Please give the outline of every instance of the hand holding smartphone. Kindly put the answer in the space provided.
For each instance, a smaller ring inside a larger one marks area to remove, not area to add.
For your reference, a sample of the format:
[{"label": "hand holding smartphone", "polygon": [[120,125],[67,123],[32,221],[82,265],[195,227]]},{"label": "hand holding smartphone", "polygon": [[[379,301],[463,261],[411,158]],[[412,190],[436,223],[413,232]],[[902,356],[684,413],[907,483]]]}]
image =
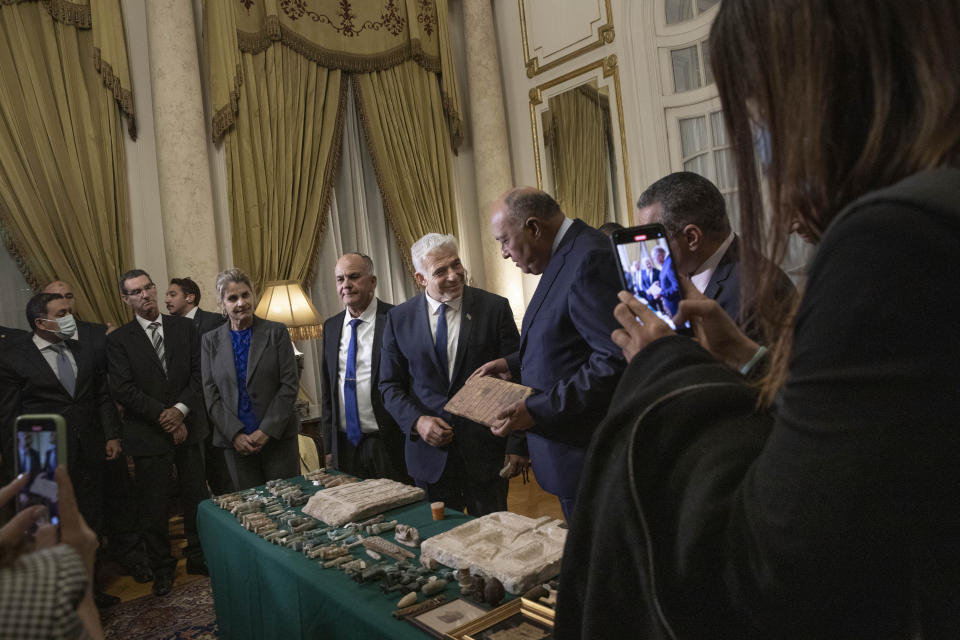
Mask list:
[{"label": "hand holding smartphone", "polygon": [[692,329],[688,322],[678,328],[673,321],[682,297],[682,291],[663,226],[658,223],[617,230],[611,236],[612,246],[620,267],[619,274],[624,289],[629,291],[672,329],[684,335],[692,335]]},{"label": "hand holding smartphone", "polygon": [[55,414],[29,414],[18,416],[15,423],[16,447],[14,454],[16,474],[22,473],[27,476],[27,481],[16,497],[16,510],[20,511],[30,506],[39,504],[47,507],[51,525],[59,525],[58,495],[55,471],[58,464],[66,464],[66,424],[62,416]]}]

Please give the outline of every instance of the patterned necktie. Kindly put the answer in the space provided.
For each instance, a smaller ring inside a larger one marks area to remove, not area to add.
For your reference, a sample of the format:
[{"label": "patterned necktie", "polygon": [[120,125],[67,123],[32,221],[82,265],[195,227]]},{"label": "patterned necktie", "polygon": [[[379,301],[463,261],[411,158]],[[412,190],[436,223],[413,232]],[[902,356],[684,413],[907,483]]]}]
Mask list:
[{"label": "patterned necktie", "polygon": [[354,446],[359,446],[362,439],[357,400],[356,379],[357,333],[357,326],[363,321],[358,318],[350,320],[351,333],[348,348],[344,382],[344,405],[347,437]]},{"label": "patterned necktie", "polygon": [[449,362],[447,349],[448,337],[448,331],[446,313],[449,306],[442,302],[439,306],[439,311],[436,326],[436,330],[435,349],[444,374],[449,380]]},{"label": "patterned necktie", "polygon": [[66,352],[67,347],[63,342],[50,345],[50,348],[58,354],[56,359],[58,375],[61,383],[71,397],[74,396],[76,384],[76,374]]},{"label": "patterned necktie", "polygon": [[167,373],[167,366],[165,360],[165,353],[163,337],[159,330],[161,326],[159,322],[153,322],[148,325],[148,327],[151,331],[153,345],[165,374]]}]

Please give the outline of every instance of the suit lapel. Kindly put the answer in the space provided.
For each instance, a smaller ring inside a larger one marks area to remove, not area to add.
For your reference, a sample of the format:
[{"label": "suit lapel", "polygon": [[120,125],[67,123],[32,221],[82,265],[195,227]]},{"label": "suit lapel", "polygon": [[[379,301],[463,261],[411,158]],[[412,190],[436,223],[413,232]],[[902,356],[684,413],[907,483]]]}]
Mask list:
[{"label": "suit lapel", "polygon": [[[340,343],[342,339],[343,326],[346,314],[346,309],[335,316],[331,324],[337,331],[332,330],[324,334],[325,345],[324,350],[331,355],[325,358],[326,364],[330,378],[336,384],[338,384],[339,368],[339,353]],[[374,353],[377,353],[376,348]]]},{"label": "suit lapel", "polygon": [[385,322],[387,310],[383,309],[380,301],[376,298],[377,310],[375,320],[373,346],[372,354],[371,373],[372,386],[375,387],[379,378],[379,355],[381,347],[383,330]]},{"label": "suit lapel", "polygon": [[266,347],[266,337],[264,334],[264,327],[262,322],[258,322],[258,318],[254,316],[251,335],[251,342],[246,377],[248,383]]},{"label": "suit lapel", "polygon": [[[138,320],[134,319],[132,323],[128,324],[132,337],[132,343],[139,349],[144,352],[146,357],[163,373],[163,367],[160,362],[159,358],[147,333],[140,324]],[[169,351],[167,345],[170,334],[165,323],[164,326],[164,346],[165,356],[168,357]],[[159,316],[162,322],[163,316]]]},{"label": "suit lapel", "polygon": [[88,377],[91,375],[94,368],[93,354],[91,349],[89,343],[85,344],[72,340],[66,340],[68,347],[73,354],[77,367],[76,382],[74,398],[80,393],[81,386],[87,383]]},{"label": "suit lapel", "polygon": [[461,305],[460,322],[460,329],[454,365],[453,374],[451,378],[451,382],[457,379],[461,372],[466,350],[473,324],[473,296],[469,287],[465,287]]},{"label": "suit lapel", "polygon": [[733,241],[724,253],[704,291],[705,296],[712,299],[716,299],[722,290],[725,280],[730,276],[735,262],[733,258],[734,252],[737,251],[737,240],[736,236]]},{"label": "suit lapel", "polygon": [[524,315],[522,325],[520,349],[521,356],[524,351],[528,330],[541,306],[546,299],[550,289],[564,266],[567,256],[572,249],[576,237],[581,231],[584,224],[579,220],[575,220],[573,224],[568,230],[556,252],[551,258]]},{"label": "suit lapel", "polygon": [[21,349],[23,353],[24,362],[28,367],[32,366],[42,378],[46,378],[48,384],[52,385],[56,384],[66,394],[65,390],[54,372],[41,352],[30,337],[23,343]]}]

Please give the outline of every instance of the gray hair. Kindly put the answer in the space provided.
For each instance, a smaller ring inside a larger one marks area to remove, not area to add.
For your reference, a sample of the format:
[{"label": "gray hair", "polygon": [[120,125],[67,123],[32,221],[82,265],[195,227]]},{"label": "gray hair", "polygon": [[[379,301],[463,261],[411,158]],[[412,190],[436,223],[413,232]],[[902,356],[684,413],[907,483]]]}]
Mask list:
[{"label": "gray hair", "polygon": [[411,256],[415,270],[419,273],[424,273],[425,268],[423,264],[424,258],[431,253],[440,250],[449,250],[459,255],[459,249],[457,239],[452,235],[444,235],[436,233],[430,233],[425,235],[414,243],[411,249]]},{"label": "gray hair", "polygon": [[220,272],[217,276],[215,285],[218,305],[223,310],[223,300],[226,294],[226,290],[229,284],[234,283],[239,283],[246,284],[249,288],[252,294],[252,304],[255,309],[257,302],[257,293],[248,275],[240,269],[234,267]]},{"label": "gray hair", "polygon": [[345,253],[340,257],[342,258],[346,256],[351,255],[357,256],[361,258],[364,264],[367,271],[367,275],[375,276],[374,264],[372,258],[365,254],[355,251],[350,251]]}]

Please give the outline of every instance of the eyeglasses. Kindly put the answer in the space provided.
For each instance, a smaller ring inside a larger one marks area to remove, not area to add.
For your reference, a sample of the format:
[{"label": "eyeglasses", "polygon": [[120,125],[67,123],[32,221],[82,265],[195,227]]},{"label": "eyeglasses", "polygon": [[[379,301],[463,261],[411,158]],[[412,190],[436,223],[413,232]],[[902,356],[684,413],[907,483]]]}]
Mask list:
[{"label": "eyeglasses", "polygon": [[145,293],[156,289],[156,284],[152,282],[140,289],[136,289],[127,291],[125,295],[129,297],[137,297]]}]

